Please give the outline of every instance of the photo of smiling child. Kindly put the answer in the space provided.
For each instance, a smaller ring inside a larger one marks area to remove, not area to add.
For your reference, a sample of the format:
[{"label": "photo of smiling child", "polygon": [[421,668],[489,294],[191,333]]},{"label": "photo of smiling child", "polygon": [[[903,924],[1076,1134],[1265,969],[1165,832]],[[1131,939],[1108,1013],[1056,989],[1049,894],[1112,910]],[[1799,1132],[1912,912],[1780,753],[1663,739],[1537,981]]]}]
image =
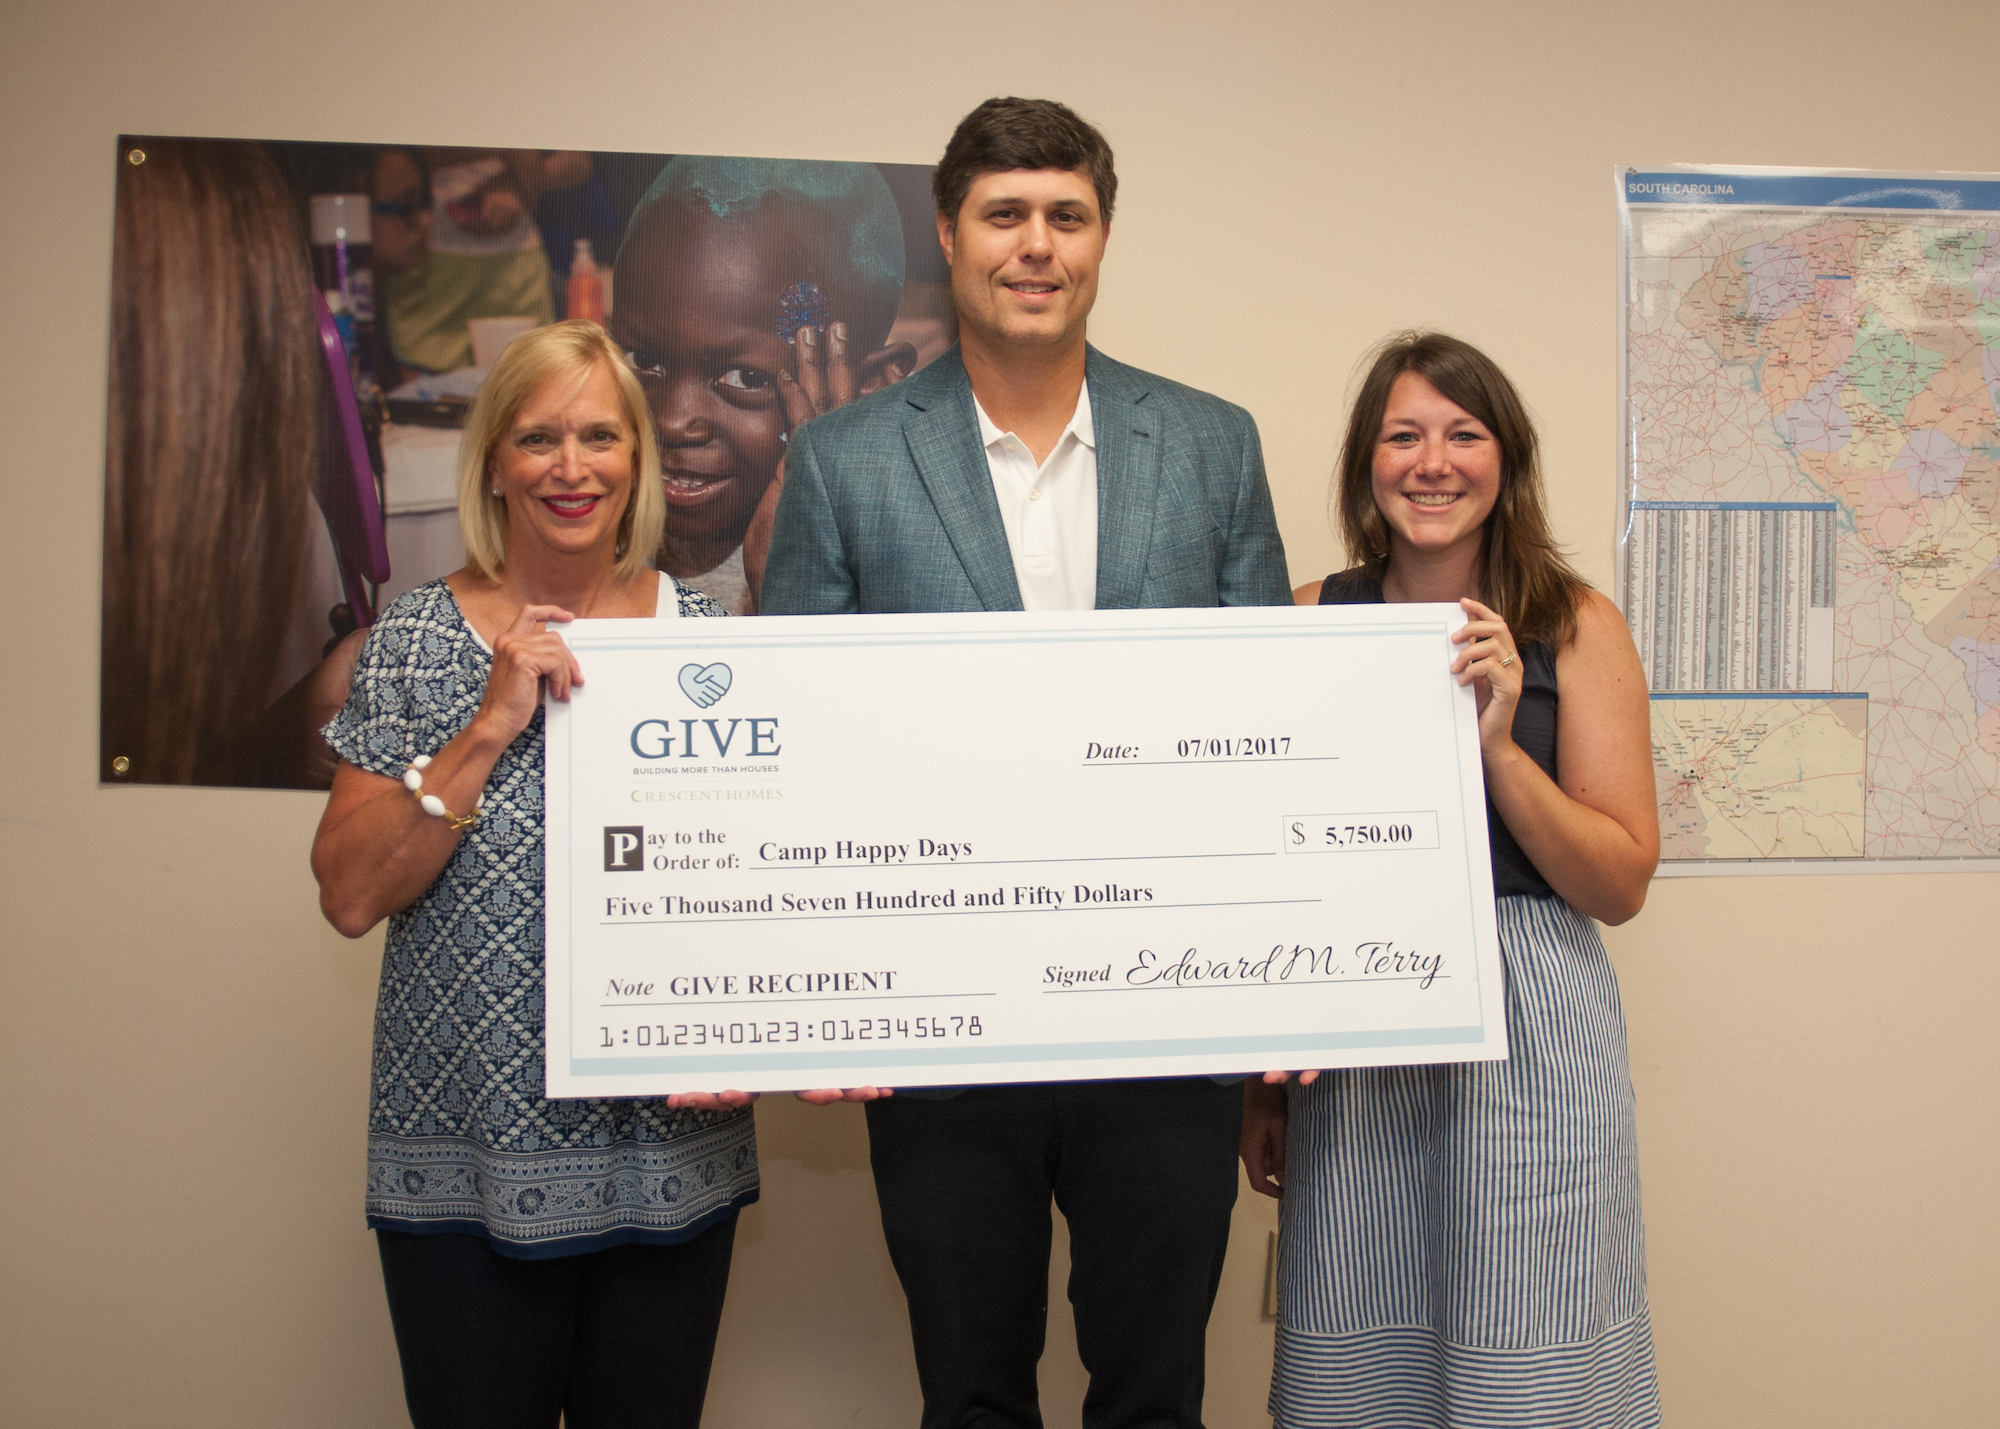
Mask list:
[{"label": "photo of smiling child", "polygon": [[[460,428],[491,363],[513,335],[558,317],[578,289],[637,371],[659,442],[668,517],[656,564],[740,615],[752,614],[788,440],[813,417],[903,379],[948,349],[956,336],[945,269],[931,234],[930,166],[609,152],[439,149],[433,146],[127,137],[116,148],[119,224],[134,243],[113,285],[156,270],[157,311],[128,302],[134,320],[114,333],[108,403],[112,433],[130,413],[136,373],[168,337],[198,350],[234,350],[244,297],[292,294],[272,320],[312,334],[314,287],[347,350],[346,439],[315,413],[331,368],[286,400],[246,385],[235,415],[247,432],[297,426],[300,454],[244,467],[248,519],[209,527],[171,499],[172,474],[202,459],[152,444],[139,459],[107,463],[106,654],[114,671],[230,667],[231,681],[193,680],[197,695],[161,694],[173,681],[107,680],[100,776],[110,782],[326,788],[334,764],[318,728],[344,702],[355,653],[375,616],[401,595],[464,564],[455,488]],[[225,283],[196,263],[161,258],[167,236],[254,203],[270,210],[270,241],[232,258]],[[227,622],[148,622],[125,610],[147,572],[165,573],[169,609],[256,610],[269,638],[232,643]],[[333,543],[340,513],[322,514],[326,470],[347,471],[349,493],[373,471],[373,497],[356,508],[388,560],[361,563]],[[213,549],[289,552],[268,579],[207,557]],[[218,405],[196,392],[187,413],[158,413],[163,433],[198,433]],[[199,192],[172,190],[170,154],[209,175]],[[156,189],[176,222],[133,223],[136,203]],[[171,747],[126,733],[155,727],[178,731]],[[322,360],[309,342],[293,365]]]},{"label": "photo of smiling child", "polygon": [[903,297],[907,261],[903,225],[894,196],[876,166],[856,163],[680,156],[660,173],[631,219],[615,270],[619,306],[610,327],[637,369],[655,421],[668,505],[668,524],[659,566],[741,615],[755,612],[755,594],[744,567],[744,536],[772,485],[791,433],[812,417],[906,377],[920,364],[917,346],[891,335]]}]

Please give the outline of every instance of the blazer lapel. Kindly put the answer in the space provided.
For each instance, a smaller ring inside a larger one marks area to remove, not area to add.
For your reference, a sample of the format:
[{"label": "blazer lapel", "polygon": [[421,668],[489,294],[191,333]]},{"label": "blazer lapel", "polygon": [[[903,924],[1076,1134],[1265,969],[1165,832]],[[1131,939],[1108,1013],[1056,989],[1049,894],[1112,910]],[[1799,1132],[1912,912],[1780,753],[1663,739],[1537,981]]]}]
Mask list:
[{"label": "blazer lapel", "polygon": [[1021,610],[1023,606],[979,429],[969,382],[954,347],[918,376],[907,380],[905,434],[912,459],[962,567],[985,610]]},{"label": "blazer lapel", "polygon": [[1087,351],[1087,374],[1096,436],[1099,498],[1098,529],[1097,609],[1136,608],[1142,594],[1162,461],[1161,413],[1145,405],[1146,387],[1134,379],[1134,370],[1106,358],[1092,348]]}]

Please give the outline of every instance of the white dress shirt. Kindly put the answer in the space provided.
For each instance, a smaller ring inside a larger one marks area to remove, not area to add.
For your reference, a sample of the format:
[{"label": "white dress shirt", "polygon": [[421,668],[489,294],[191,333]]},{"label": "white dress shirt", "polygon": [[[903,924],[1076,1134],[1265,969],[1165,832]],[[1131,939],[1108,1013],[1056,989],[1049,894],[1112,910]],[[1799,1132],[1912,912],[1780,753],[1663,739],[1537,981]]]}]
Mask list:
[{"label": "white dress shirt", "polygon": [[1026,444],[1013,433],[1000,431],[974,397],[980,431],[1025,611],[1095,609],[1098,542],[1098,490],[1094,432],[1087,381],[1081,385],[1074,414],[1046,460],[1038,468]]}]

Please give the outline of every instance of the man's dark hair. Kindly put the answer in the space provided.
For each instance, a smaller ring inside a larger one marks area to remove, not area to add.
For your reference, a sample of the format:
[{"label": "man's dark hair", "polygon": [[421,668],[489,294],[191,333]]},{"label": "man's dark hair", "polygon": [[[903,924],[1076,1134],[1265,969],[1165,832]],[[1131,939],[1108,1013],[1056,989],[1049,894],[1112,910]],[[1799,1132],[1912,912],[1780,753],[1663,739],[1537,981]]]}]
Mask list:
[{"label": "man's dark hair", "polygon": [[938,213],[954,222],[974,181],[984,174],[1022,169],[1051,169],[1087,172],[1093,182],[1104,223],[1111,220],[1117,185],[1111,148],[1099,131],[1060,102],[1006,97],[989,99],[966,116],[956,128],[933,174],[933,194]]}]

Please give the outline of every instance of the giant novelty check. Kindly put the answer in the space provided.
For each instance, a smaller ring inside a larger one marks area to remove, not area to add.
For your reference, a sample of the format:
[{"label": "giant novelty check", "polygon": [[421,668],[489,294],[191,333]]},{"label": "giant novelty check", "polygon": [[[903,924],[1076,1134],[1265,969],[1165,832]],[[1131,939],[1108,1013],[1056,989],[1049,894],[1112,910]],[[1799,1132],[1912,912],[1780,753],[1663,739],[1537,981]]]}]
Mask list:
[{"label": "giant novelty check", "polygon": [[547,714],[547,1085],[550,1096],[636,1096],[695,1090],[944,1085],[1497,1059],[1507,1053],[1474,697],[1448,675],[1456,606],[1452,605],[575,622],[564,631],[588,682]]}]

